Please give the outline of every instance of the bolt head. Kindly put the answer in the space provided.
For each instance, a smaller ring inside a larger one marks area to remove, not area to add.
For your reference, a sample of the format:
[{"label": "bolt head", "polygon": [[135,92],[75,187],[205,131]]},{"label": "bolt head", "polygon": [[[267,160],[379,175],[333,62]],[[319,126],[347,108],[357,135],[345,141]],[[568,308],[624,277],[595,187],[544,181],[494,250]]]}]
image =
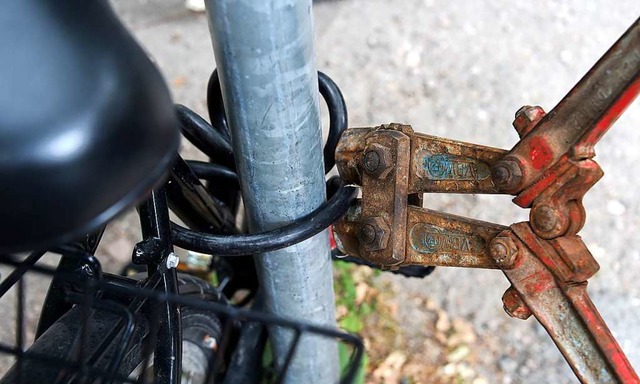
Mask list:
[{"label": "bolt head", "polygon": [[365,251],[375,251],[384,249],[387,247],[390,236],[390,229],[383,217],[370,217],[362,220],[360,226],[358,233],[358,239],[360,240],[361,244]]},{"label": "bolt head", "polygon": [[494,181],[498,184],[505,184],[509,182],[511,177],[511,173],[509,169],[503,165],[502,164],[498,166],[496,166],[493,170],[493,177]]},{"label": "bolt head", "polygon": [[513,125],[520,137],[525,136],[545,115],[545,111],[539,106],[523,106],[516,112],[515,116],[515,120],[513,121]]},{"label": "bolt head", "polygon": [[508,250],[504,243],[500,242],[496,242],[492,243],[490,248],[492,257],[497,260],[499,259],[502,260],[506,258],[508,254]]},{"label": "bolt head", "polygon": [[532,314],[531,310],[529,308],[523,300],[519,293],[511,286],[504,294],[502,298],[503,304],[503,308],[508,315],[512,317],[518,318],[524,320],[528,319]]},{"label": "bolt head", "polygon": [[551,207],[547,205],[543,205],[538,207],[538,209],[534,210],[533,219],[532,223],[542,231],[548,232],[554,229],[559,223],[558,212]]},{"label": "bolt head", "polygon": [[498,162],[492,169],[492,179],[495,185],[503,191],[511,193],[513,192],[517,192],[521,187],[523,177],[522,168],[519,162],[516,159],[508,158]]},{"label": "bolt head", "polygon": [[545,204],[535,204],[530,211],[530,220],[532,228],[537,235],[545,239],[551,239],[565,234],[569,226],[568,213],[566,208]]},{"label": "bolt head", "polygon": [[518,254],[518,248],[511,238],[507,236],[498,236],[491,241],[489,248],[490,253],[492,258],[498,267],[502,269],[510,269],[514,267]]},{"label": "bolt head", "polygon": [[381,165],[380,163],[381,161],[379,154],[373,150],[369,150],[364,154],[362,162],[364,168],[367,173],[372,173],[376,172]]},{"label": "bolt head", "polygon": [[387,147],[377,143],[372,143],[365,148],[361,161],[362,168],[364,172],[373,177],[380,179],[386,178],[393,168],[393,162],[391,150]]},{"label": "bolt head", "polygon": [[374,242],[376,238],[376,230],[374,226],[370,224],[366,223],[361,225],[358,235],[359,240],[364,244],[370,244]]}]

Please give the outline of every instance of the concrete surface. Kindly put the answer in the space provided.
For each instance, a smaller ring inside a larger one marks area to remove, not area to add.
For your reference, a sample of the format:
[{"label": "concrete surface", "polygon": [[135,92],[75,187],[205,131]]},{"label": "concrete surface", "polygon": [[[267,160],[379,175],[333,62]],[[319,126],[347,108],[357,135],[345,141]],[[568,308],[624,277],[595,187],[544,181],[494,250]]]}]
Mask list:
[{"label": "concrete surface", "polygon": [[[549,111],[573,85],[640,14],[640,3],[636,0],[557,1],[521,2],[500,1],[370,0],[319,1],[315,5],[318,65],[340,85],[348,103],[351,127],[392,122],[410,123],[418,131],[509,149],[518,139],[511,125],[514,113],[522,104],[540,105]],[[634,164],[640,160],[640,129],[640,104],[637,100],[598,146],[596,159],[607,174],[584,199],[589,219],[581,234],[602,268],[590,284],[591,295],[635,367],[640,367],[640,251],[635,245],[640,224],[640,205],[637,199],[638,179]],[[409,298],[421,295],[435,301],[453,316],[461,316],[472,323],[480,339],[475,368],[489,383],[561,383],[577,381],[541,327],[532,319],[525,322],[508,318],[501,308],[500,297],[508,285],[505,278],[497,272],[440,268],[429,278],[423,281],[389,277],[399,294],[397,300],[408,334],[419,337],[422,326],[420,311]],[[187,11],[181,0],[112,0],[118,13],[161,68],[172,89],[174,100],[205,114],[206,81],[215,66],[205,16]],[[528,214],[500,196],[428,196],[424,200],[427,207],[503,224],[525,220]],[[137,238],[135,219],[130,213],[111,227],[99,255],[113,269],[126,261]]]}]

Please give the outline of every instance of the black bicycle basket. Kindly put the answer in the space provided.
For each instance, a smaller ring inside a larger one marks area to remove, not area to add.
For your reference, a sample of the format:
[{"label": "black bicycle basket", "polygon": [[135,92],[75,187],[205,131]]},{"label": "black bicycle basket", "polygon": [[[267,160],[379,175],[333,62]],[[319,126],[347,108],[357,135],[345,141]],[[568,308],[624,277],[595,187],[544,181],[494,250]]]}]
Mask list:
[{"label": "black bicycle basket", "polygon": [[[221,383],[283,382],[292,366],[305,363],[296,361],[296,350],[305,346],[305,339],[322,338],[329,350],[343,355],[340,382],[351,382],[357,372],[363,352],[363,346],[359,338],[336,330],[272,316],[262,311],[241,309],[232,305],[224,296],[220,288],[194,276],[177,274],[178,295],[165,292],[167,268],[160,268],[149,274],[144,273],[131,277],[103,273],[97,258],[77,247],[64,247],[53,252],[35,252],[26,256],[3,255],[0,260],[3,272],[10,271],[0,283],[0,304],[5,314],[5,331],[10,325],[9,319],[13,317],[15,333],[3,332],[0,348],[0,366],[2,370],[2,383],[125,383],[170,382],[177,364],[168,357],[178,348],[182,349],[182,364],[181,383]],[[32,326],[38,307],[26,279],[33,281],[37,279],[51,281],[37,327]],[[267,334],[275,331],[289,333],[289,344],[284,355],[274,360]],[[180,321],[171,318],[171,307],[179,307]],[[182,340],[175,340],[176,328],[181,326]]]}]

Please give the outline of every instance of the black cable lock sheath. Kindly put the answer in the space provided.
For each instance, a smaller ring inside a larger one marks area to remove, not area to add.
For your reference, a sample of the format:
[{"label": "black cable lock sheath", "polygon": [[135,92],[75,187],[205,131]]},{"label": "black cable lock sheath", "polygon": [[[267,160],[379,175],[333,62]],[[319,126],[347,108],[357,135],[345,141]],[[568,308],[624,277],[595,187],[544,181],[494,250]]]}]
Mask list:
[{"label": "black cable lock sheath", "polygon": [[[193,251],[222,256],[240,256],[257,254],[272,251],[290,246],[305,240],[327,228],[334,222],[344,215],[357,194],[356,188],[342,185],[333,196],[310,214],[294,221],[286,226],[265,232],[240,235],[216,235],[193,231],[172,222],[172,234],[174,245]],[[338,177],[330,178],[329,183],[341,182]]]}]

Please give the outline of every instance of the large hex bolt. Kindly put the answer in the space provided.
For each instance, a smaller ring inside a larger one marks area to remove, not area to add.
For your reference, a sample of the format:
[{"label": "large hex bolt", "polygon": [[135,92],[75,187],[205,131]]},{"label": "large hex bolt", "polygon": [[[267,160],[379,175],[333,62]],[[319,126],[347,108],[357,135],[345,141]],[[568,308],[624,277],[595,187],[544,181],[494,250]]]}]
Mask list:
[{"label": "large hex bolt", "polygon": [[489,247],[490,254],[496,265],[501,269],[512,269],[515,265],[518,255],[518,248],[512,239],[508,236],[499,235],[492,240]]},{"label": "large hex bolt", "polygon": [[492,170],[492,179],[495,185],[501,190],[508,193],[514,193],[519,191],[522,187],[522,182],[523,178],[522,167],[519,161],[513,157],[506,157],[506,158],[496,163]]},{"label": "large hex bolt", "polygon": [[365,148],[361,161],[364,172],[373,177],[380,179],[384,179],[390,173],[393,168],[393,163],[391,151],[387,147],[377,143],[372,143]]},{"label": "large hex bolt", "polygon": [[390,234],[390,229],[383,217],[369,217],[363,219],[360,223],[360,227],[357,236],[365,251],[375,251],[385,249],[388,245]]},{"label": "large hex bolt", "polygon": [[525,136],[546,114],[544,110],[539,106],[523,106],[516,112],[514,122],[513,120],[513,125],[516,130],[521,138]]},{"label": "large hex bolt", "polygon": [[529,308],[523,300],[518,291],[515,288],[511,287],[507,289],[502,297],[504,311],[510,316],[524,320],[528,319],[532,314],[531,310]]}]

